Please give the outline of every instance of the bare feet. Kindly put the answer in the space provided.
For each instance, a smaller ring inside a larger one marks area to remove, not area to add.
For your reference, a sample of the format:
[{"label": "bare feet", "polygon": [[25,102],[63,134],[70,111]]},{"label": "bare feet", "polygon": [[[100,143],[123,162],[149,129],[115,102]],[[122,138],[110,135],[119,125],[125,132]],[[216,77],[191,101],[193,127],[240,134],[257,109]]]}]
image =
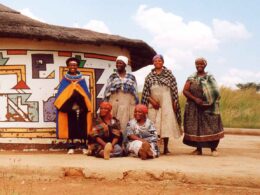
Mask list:
[{"label": "bare feet", "polygon": [[168,154],[171,152],[167,149],[169,148],[165,148],[163,154],[167,155]]},{"label": "bare feet", "polygon": [[74,149],[69,149],[67,153],[68,154],[74,154],[75,153]]},{"label": "bare feet", "polygon": [[202,155],[202,150],[199,150],[197,149],[192,152],[191,151],[191,155]]},{"label": "bare feet", "polygon": [[104,158],[105,160],[109,160],[110,158],[110,154],[112,150],[112,144],[109,142],[105,145],[104,150]]},{"label": "bare feet", "polygon": [[219,155],[217,150],[214,150],[211,152],[212,156],[217,157]]},{"label": "bare feet", "polygon": [[140,157],[142,160],[146,160],[148,158],[153,158],[153,153],[152,153],[150,144],[148,142],[144,142],[143,144],[142,142],[142,146],[139,151],[139,153],[138,151]]}]

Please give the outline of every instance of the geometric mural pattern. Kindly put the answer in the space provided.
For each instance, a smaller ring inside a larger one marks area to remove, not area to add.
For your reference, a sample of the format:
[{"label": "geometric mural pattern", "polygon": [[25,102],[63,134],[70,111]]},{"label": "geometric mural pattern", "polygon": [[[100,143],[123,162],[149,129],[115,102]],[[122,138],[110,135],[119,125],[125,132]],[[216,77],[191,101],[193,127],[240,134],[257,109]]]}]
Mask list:
[{"label": "geometric mural pattern", "polygon": [[5,65],[9,59],[10,58],[3,58],[3,54],[4,53],[0,52],[0,65]]},{"label": "geometric mural pattern", "polygon": [[0,71],[0,75],[15,75],[17,78],[17,84],[11,89],[21,89],[19,90],[26,89],[30,89],[26,83],[26,66],[24,65],[6,65],[2,67],[1,67]]},{"label": "geometric mural pattern", "polygon": [[19,122],[38,122],[39,120],[39,115],[38,110],[39,110],[38,106],[38,102],[34,101],[27,101],[27,99],[32,95],[30,94],[7,94],[3,95],[0,95],[2,105],[4,104],[7,106],[2,106],[1,109],[1,114],[0,121]]},{"label": "geometric mural pattern", "polygon": [[[80,60],[79,70],[88,83],[93,111],[94,117],[96,117],[96,112],[99,104],[102,100],[102,98],[97,98],[98,95],[104,87],[106,78],[101,80],[104,82],[99,82],[100,78],[103,77],[108,78],[108,75],[104,75],[105,68],[110,67],[105,65],[104,68],[93,68],[94,65],[90,68],[86,66],[87,59],[101,60],[99,65],[105,61],[115,61],[116,57],[107,55],[92,53],[85,53],[66,51],[44,51],[14,50],[16,49],[8,50],[9,49],[0,51],[0,79],[2,75],[6,78],[15,78],[7,88],[3,89],[7,91],[1,91],[0,92],[0,122],[6,126],[0,127],[0,136],[26,137],[26,133],[22,134],[22,132],[28,132],[37,129],[43,132],[43,131],[50,132],[50,129],[54,127],[53,123],[56,119],[56,110],[53,103],[56,90],[55,86],[62,78],[67,71],[67,68],[65,62],[68,57],[74,56]],[[53,90],[53,93],[49,91],[47,97],[44,97],[44,100],[38,97],[33,90],[37,84],[37,82],[41,82],[41,87],[44,86],[45,81],[48,83],[55,83],[52,89],[50,87],[44,88],[40,88],[41,90]],[[28,125],[34,127],[29,129],[27,124],[19,126],[14,125],[17,122],[36,123]],[[43,122],[52,122],[48,127],[40,125]],[[12,134],[11,131],[15,133],[15,129],[17,129],[18,134]],[[8,133],[8,129],[10,129],[10,134]],[[9,83],[6,79],[5,83]],[[37,96],[37,100],[33,99]],[[0,84],[0,90],[1,90],[1,82]],[[39,107],[40,104],[42,108]]]},{"label": "geometric mural pattern", "polygon": [[80,63],[78,67],[81,68],[83,68],[86,62],[86,60],[82,60],[80,55],[75,55],[75,59],[76,58],[80,60]]},{"label": "geometric mural pattern", "polygon": [[55,122],[56,116],[56,110],[54,106],[55,97],[51,97],[46,101],[44,101],[43,105],[44,109],[43,107],[44,117],[44,122]]},{"label": "geometric mural pattern", "polygon": [[42,71],[47,71],[47,64],[53,64],[54,62],[53,54],[32,54],[32,78],[36,79],[39,78],[43,78],[43,79],[47,77],[48,79],[48,76],[41,76],[40,73]]},{"label": "geometric mural pattern", "polygon": [[[98,81],[102,75],[104,71],[104,69],[95,69],[95,76],[96,90],[96,94],[99,94],[102,89],[104,86],[104,84],[98,84]],[[100,98],[96,98],[96,105],[99,105],[97,106],[96,107],[96,113],[98,109],[98,107],[102,101],[104,99]]]}]

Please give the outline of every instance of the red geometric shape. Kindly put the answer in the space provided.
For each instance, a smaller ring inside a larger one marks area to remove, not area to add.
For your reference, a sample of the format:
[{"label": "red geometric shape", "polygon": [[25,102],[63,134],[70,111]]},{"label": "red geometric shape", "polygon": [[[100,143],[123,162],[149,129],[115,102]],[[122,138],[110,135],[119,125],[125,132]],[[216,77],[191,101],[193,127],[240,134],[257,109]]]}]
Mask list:
[{"label": "red geometric shape", "polygon": [[64,51],[58,51],[58,56],[71,57],[72,57],[72,52]]},{"label": "red geometric shape", "polygon": [[84,53],[84,57],[87,58],[93,58],[105,60],[112,61],[116,61],[116,58],[118,57],[106,55],[93,53]]},{"label": "red geometric shape", "polygon": [[30,89],[27,85],[23,80],[22,80],[18,82],[12,89]]},{"label": "red geometric shape", "polygon": [[27,55],[27,50],[17,49],[18,50],[13,50],[9,49],[11,50],[7,50],[7,54],[10,55]]}]

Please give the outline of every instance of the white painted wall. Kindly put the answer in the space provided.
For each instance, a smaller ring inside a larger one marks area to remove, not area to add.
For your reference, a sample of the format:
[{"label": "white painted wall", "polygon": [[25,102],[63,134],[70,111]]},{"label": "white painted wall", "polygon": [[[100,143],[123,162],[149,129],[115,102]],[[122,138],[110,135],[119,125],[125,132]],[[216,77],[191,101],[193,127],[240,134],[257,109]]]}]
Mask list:
[{"label": "white painted wall", "polygon": [[[60,43],[49,41],[28,40],[20,39],[12,39],[0,38],[0,54],[2,54],[3,58],[9,58],[5,65],[0,65],[0,129],[17,128],[55,128],[56,124],[53,122],[44,122],[43,117],[43,102],[46,101],[56,93],[55,89],[59,83],[59,67],[66,66],[65,62],[68,57],[64,57],[58,56],[58,51],[72,51],[73,56],[80,55],[82,60],[86,60],[85,67],[95,69],[105,69],[97,84],[106,84],[108,78],[115,68],[115,62],[113,61],[90,58],[86,59],[83,53],[93,53],[113,56],[124,55],[129,56],[129,52],[126,50],[118,47],[106,45],[98,46],[83,44],[76,44]],[[25,94],[31,94],[29,98],[25,101],[29,102],[31,101],[38,102],[39,108],[39,121],[35,122],[13,122],[7,120],[8,105],[17,105],[20,112],[28,112],[28,105],[22,105],[21,99],[17,102],[7,102],[7,95],[14,95]],[[47,68],[46,71],[39,71],[40,78],[36,79],[32,79],[32,54],[52,54],[54,59],[54,64],[47,64]],[[12,89],[17,82],[17,76],[15,73],[15,68],[19,65],[25,65],[26,69],[25,73],[26,78],[26,82],[30,89],[18,90]],[[27,55],[8,55],[6,50],[15,50],[17,49],[23,49],[27,50]],[[4,72],[7,66],[13,66],[14,70],[13,74]],[[43,79],[53,71],[55,71],[55,79]],[[103,98],[104,88],[97,94],[97,98]],[[131,67],[127,65],[127,70],[131,72]],[[86,81],[88,82],[88,77],[86,77]]]}]

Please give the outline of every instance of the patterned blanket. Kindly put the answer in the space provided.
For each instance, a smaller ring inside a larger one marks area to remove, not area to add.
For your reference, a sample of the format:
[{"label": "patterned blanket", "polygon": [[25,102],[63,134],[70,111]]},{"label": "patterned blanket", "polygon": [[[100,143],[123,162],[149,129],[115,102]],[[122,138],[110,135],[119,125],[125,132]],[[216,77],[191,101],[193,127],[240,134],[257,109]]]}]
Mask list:
[{"label": "patterned blanket", "polygon": [[150,97],[151,93],[151,91],[150,90],[153,85],[160,85],[169,87],[171,90],[171,95],[173,102],[176,102],[177,107],[176,116],[178,124],[181,125],[181,111],[179,103],[178,92],[177,83],[175,78],[171,71],[165,67],[163,67],[161,74],[156,74],[154,70],[154,69],[149,73],[145,80],[145,82],[142,95],[142,101],[141,99],[142,104],[148,105],[149,104],[148,97]]}]

